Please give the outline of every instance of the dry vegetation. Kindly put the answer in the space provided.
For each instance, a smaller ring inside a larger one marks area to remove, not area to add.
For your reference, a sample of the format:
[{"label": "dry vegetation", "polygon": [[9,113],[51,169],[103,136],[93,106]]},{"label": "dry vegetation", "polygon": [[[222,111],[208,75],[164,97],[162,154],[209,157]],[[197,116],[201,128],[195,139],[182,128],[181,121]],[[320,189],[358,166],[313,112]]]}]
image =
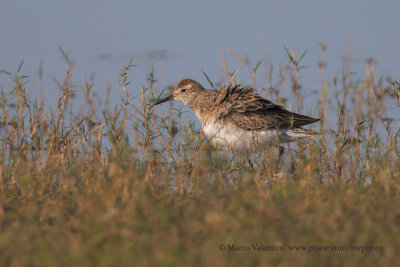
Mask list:
[{"label": "dry vegetation", "polygon": [[[13,89],[4,88],[1,98],[0,211],[0,266],[74,266],[81,265],[114,266],[135,265],[142,266],[165,265],[208,266],[269,265],[298,266],[303,264],[329,266],[362,264],[366,266],[389,266],[399,262],[400,189],[399,130],[398,122],[389,120],[384,116],[400,112],[385,109],[387,101],[400,100],[399,84],[385,77],[376,78],[374,61],[366,62],[366,76],[356,81],[350,77],[346,61],[342,76],[324,82],[324,60],[321,61],[321,99],[312,115],[321,117],[323,121],[315,127],[322,135],[307,143],[299,143],[286,153],[279,173],[274,173],[277,155],[276,146],[260,148],[260,153],[253,155],[254,169],[248,165],[246,157],[215,151],[193,127],[182,120],[180,111],[170,106],[168,116],[157,114],[151,104],[153,78],[145,89],[131,88],[127,81],[129,65],[122,70],[120,95],[124,95],[121,107],[109,109],[107,99],[102,107],[95,103],[92,81],[85,81],[81,95],[85,95],[82,108],[75,108],[71,81],[73,62],[69,65],[56,106],[50,107],[41,101],[30,100],[26,94],[27,78],[18,73],[0,73],[12,79]],[[290,62],[280,73],[280,82],[265,92],[259,87],[259,93],[281,102],[279,92],[283,79],[293,83],[294,98],[302,103],[299,84],[300,59],[288,51]],[[326,119],[329,94],[335,97],[337,125],[330,125]],[[284,251],[255,251],[252,244],[284,247]],[[292,245],[305,246],[306,251],[290,251]],[[234,244],[250,251],[228,251]],[[253,82],[258,65],[251,70]],[[348,246],[357,251],[343,251]]]}]

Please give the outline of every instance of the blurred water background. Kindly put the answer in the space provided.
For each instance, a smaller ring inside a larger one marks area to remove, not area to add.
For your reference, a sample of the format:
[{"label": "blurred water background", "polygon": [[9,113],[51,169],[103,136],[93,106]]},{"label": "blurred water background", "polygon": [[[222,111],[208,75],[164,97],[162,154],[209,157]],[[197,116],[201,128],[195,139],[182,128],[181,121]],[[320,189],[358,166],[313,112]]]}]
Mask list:
[{"label": "blurred water background", "polygon": [[[94,92],[104,100],[107,85],[111,87],[110,106],[120,105],[123,92],[119,85],[121,68],[133,57],[135,66],[129,73],[130,84],[128,88],[133,95],[139,94],[141,88],[147,86],[150,72],[154,69],[156,94],[169,85],[186,77],[190,77],[209,87],[203,71],[214,81],[220,81],[225,75],[220,51],[224,50],[229,70],[233,71],[243,63],[226,51],[230,49],[249,59],[251,67],[263,60],[256,74],[257,84],[266,89],[279,81],[279,68],[288,64],[288,57],[284,48],[292,49],[299,55],[308,50],[303,59],[300,80],[307,107],[311,107],[314,116],[318,116],[317,104],[321,94],[320,60],[322,41],[327,45],[324,80],[329,83],[336,75],[340,78],[344,56],[350,56],[348,61],[354,79],[364,79],[366,62],[372,59],[376,60],[376,76],[383,75],[397,80],[400,76],[400,55],[399,51],[400,35],[399,18],[400,2],[395,0],[378,1],[364,0],[347,1],[343,0],[333,1],[307,0],[303,1],[252,1],[224,0],[186,1],[180,0],[158,1],[99,1],[91,0],[53,1],[3,0],[0,9],[0,69],[13,73],[24,60],[21,71],[31,82],[27,88],[32,96],[39,98],[41,89],[39,74],[41,70],[47,105],[54,105],[60,92],[57,81],[61,83],[68,67],[60,51],[61,47],[74,63],[73,84],[78,85],[76,89],[78,98],[84,94],[82,88],[85,79],[94,79]],[[290,98],[288,104],[294,106],[296,102],[289,83],[282,85],[280,94]],[[251,84],[253,79],[245,67],[236,77],[245,84]],[[0,90],[11,91],[11,81],[4,73],[0,78]],[[394,102],[389,104],[387,117],[399,117]],[[334,126],[334,110],[327,116]],[[194,119],[192,112],[188,119]],[[333,93],[333,85],[328,89]]]}]

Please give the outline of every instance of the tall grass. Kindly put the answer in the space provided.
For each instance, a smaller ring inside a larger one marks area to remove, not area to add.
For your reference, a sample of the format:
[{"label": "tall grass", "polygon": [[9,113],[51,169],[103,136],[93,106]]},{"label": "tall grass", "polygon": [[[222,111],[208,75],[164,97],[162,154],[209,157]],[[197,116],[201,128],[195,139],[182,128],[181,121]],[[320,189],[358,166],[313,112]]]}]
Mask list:
[{"label": "tall grass", "polygon": [[[388,101],[400,101],[400,84],[387,77],[375,77],[375,61],[366,62],[366,75],[358,80],[351,79],[349,63],[345,58],[342,74],[330,81],[325,81],[324,48],[321,44],[321,93],[318,109],[305,110],[300,83],[301,57],[288,50],[289,63],[281,69],[277,83],[266,89],[258,84],[258,93],[273,96],[280,104],[285,104],[279,93],[284,80],[290,81],[300,109],[322,119],[315,129],[322,133],[315,139],[295,145],[285,154],[279,173],[275,172],[278,152],[276,146],[260,147],[252,157],[254,167],[247,165],[248,157],[217,150],[210,145],[195,125],[182,120],[182,111],[171,103],[167,113],[161,113],[151,105],[157,94],[152,91],[155,75],[144,88],[131,88],[128,77],[132,62],[123,67],[120,81],[122,104],[110,110],[108,96],[100,106],[93,95],[94,85],[89,79],[84,81],[81,92],[70,83],[75,65],[70,60],[56,105],[52,106],[44,104],[44,92],[39,101],[28,98],[26,91],[28,78],[20,74],[22,63],[15,73],[1,72],[11,80],[13,89],[2,91],[1,101],[0,206],[0,266],[100,265],[105,266],[138,265],[204,265],[219,266],[246,265],[371,265],[390,265],[400,261],[399,253],[400,195],[399,124],[384,115],[400,112],[385,109]],[[336,125],[330,125],[326,117],[333,99]],[[255,73],[261,63],[252,68],[247,61],[252,81],[256,86]],[[73,107],[77,94],[84,96],[81,108]],[[265,245],[265,251],[255,250],[252,245]]]}]

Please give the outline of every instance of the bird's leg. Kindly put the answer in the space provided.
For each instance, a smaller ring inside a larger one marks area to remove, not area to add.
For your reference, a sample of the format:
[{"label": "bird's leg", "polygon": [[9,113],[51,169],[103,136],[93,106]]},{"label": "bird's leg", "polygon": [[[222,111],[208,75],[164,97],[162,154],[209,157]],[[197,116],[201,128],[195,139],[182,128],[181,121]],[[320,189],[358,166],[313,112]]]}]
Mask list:
[{"label": "bird's leg", "polygon": [[251,157],[248,158],[249,167],[253,170],[254,170],[254,167]]},{"label": "bird's leg", "polygon": [[278,172],[280,165],[280,163],[281,161],[285,150],[283,145],[279,145],[279,153],[277,163],[276,172]]}]

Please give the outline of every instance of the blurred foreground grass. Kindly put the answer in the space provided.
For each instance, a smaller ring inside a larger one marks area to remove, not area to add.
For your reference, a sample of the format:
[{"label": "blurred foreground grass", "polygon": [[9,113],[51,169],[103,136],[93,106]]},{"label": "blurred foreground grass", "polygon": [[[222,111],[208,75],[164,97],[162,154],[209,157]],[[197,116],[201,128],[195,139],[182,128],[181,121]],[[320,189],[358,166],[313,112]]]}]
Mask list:
[{"label": "blurred foreground grass", "polygon": [[[121,78],[121,92],[125,95],[120,108],[110,109],[106,100],[101,108],[93,97],[93,84],[87,80],[82,88],[84,97],[81,109],[71,108],[74,100],[71,80],[73,65],[71,61],[56,107],[47,107],[42,101],[36,102],[28,98],[25,90],[27,78],[19,74],[3,73],[12,79],[13,89],[2,93],[1,119],[0,190],[0,266],[70,266],[85,265],[108,266],[128,266],[178,265],[195,266],[281,265],[286,266],[312,265],[333,266],[346,265],[389,266],[399,262],[400,189],[399,126],[383,117],[387,100],[399,94],[398,83],[374,77],[374,63],[368,63],[366,77],[359,81],[349,81],[345,73],[340,79],[322,84],[319,116],[323,119],[317,128],[322,134],[308,143],[300,143],[285,155],[279,174],[273,172],[277,156],[277,147],[260,147],[260,153],[253,155],[254,170],[246,164],[246,157],[215,151],[191,126],[181,121],[180,113],[170,108],[168,115],[159,116],[152,110],[151,99],[152,82],[132,97],[127,80],[128,66],[124,68]],[[327,91],[339,87],[337,98],[337,126],[327,125]],[[297,95],[299,87],[295,69],[288,68],[281,78],[292,80]],[[255,250],[258,245],[265,246],[263,251]],[[278,92],[279,88],[273,87],[270,92]]]}]

